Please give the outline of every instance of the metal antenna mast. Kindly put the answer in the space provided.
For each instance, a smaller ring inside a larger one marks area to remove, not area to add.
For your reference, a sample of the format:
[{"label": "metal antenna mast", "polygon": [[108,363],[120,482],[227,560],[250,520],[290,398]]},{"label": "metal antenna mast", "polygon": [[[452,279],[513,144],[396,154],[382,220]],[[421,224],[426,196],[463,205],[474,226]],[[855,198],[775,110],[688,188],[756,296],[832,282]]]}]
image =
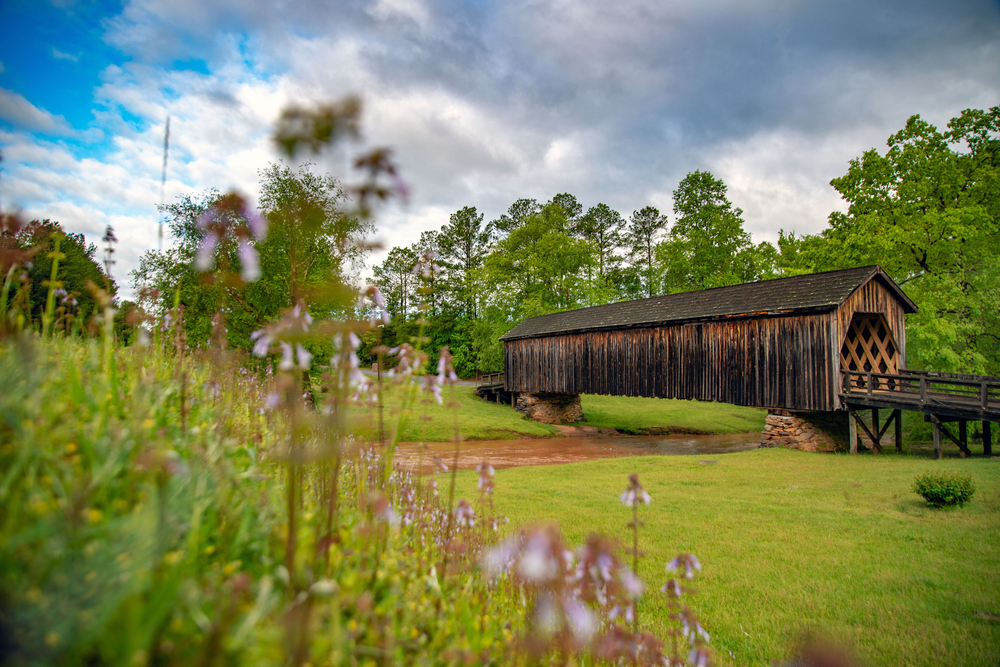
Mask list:
[{"label": "metal antenna mast", "polygon": [[170,116],[168,115],[166,121],[164,140],[163,159],[161,179],[160,217],[158,233],[158,251],[162,251],[164,214],[165,196],[165,184],[168,162],[170,127]]}]

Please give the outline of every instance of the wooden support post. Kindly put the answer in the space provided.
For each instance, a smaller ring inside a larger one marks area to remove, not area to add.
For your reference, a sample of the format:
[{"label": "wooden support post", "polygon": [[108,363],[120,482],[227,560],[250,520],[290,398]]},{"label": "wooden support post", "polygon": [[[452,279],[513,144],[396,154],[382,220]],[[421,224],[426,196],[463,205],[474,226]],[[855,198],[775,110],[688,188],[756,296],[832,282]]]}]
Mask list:
[{"label": "wooden support post", "polygon": [[932,420],[934,445],[934,459],[942,459],[942,443],[941,422],[934,416],[932,416]]},{"label": "wooden support post", "polygon": [[871,411],[872,433],[875,437],[873,440],[873,447],[877,453],[881,453],[881,443],[882,433],[879,428],[879,409],[873,407]]},{"label": "wooden support post", "polygon": [[896,451],[900,453],[902,452],[902,439],[901,416],[902,411],[900,409],[896,409],[893,414],[895,419],[894,424],[894,436]]},{"label": "wooden support post", "polygon": [[991,422],[987,421],[983,421],[982,424],[983,452],[984,456],[992,456],[991,429]]},{"label": "wooden support post", "polygon": [[858,435],[856,417],[853,409],[848,408],[849,418],[850,453],[856,455],[858,450]]},{"label": "wooden support post", "polygon": [[[941,435],[945,436],[954,443],[959,449],[962,457],[970,456],[971,454],[966,444],[961,439],[954,436],[950,432],[939,417],[935,415],[932,418],[936,428],[935,433]],[[963,420],[958,420],[960,425],[960,429],[962,429],[967,421]]]},{"label": "wooden support post", "polygon": [[959,420],[959,441],[961,444],[961,448],[968,452],[968,437],[967,420]]}]

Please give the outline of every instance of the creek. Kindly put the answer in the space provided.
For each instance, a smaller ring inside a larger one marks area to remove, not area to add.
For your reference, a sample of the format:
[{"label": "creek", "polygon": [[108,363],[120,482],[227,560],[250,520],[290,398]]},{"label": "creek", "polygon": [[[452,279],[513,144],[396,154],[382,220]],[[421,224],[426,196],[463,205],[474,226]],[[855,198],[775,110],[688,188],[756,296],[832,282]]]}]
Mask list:
[{"label": "creek", "polygon": [[[483,441],[466,441],[462,443],[458,457],[458,469],[474,469],[481,461],[487,461],[496,469],[524,466],[549,465],[616,457],[660,455],[703,455],[712,456],[755,449],[759,447],[761,436],[759,432],[721,435],[697,435],[679,434],[659,436],[572,437]],[[433,473],[435,456],[439,457],[451,468],[454,457],[454,444],[450,442],[426,443],[421,473]],[[416,468],[420,459],[420,445],[416,443],[399,443],[395,460],[410,469]]]}]

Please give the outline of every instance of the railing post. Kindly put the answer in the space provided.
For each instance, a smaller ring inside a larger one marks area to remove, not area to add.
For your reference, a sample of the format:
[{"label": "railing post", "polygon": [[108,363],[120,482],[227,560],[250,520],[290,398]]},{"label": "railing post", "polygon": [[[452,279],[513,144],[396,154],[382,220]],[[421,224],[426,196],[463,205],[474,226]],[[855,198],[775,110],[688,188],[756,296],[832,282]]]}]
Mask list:
[{"label": "railing post", "polygon": [[981,382],[980,395],[981,393],[981,405],[983,410],[987,410],[989,406],[988,405],[988,388],[987,383],[985,380]]},{"label": "railing post", "polygon": [[873,389],[872,384],[872,374],[869,370],[866,375],[867,389],[867,395],[871,398]]},{"label": "railing post", "polygon": [[921,404],[926,403],[927,393],[927,381],[925,377],[920,377],[920,398]]}]

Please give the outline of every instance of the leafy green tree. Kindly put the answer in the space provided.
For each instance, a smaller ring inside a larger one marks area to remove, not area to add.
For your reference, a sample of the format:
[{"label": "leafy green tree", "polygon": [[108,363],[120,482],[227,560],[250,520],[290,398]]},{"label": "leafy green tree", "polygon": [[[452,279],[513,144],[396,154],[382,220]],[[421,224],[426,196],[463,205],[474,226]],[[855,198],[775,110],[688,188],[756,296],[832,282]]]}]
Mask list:
[{"label": "leafy green tree", "polygon": [[475,270],[481,266],[489,248],[489,236],[483,225],[483,214],[479,214],[475,207],[465,207],[450,216],[449,222],[442,227],[438,236],[438,241],[443,265],[449,269],[455,300],[460,303],[466,317],[472,319],[476,317],[477,308]]},{"label": "leafy green tree", "polygon": [[825,270],[880,263],[920,306],[920,312],[907,318],[908,365],[946,371],[1000,374],[1000,260],[1000,106],[986,111],[968,109],[949,122],[945,133],[916,115],[910,118],[903,129],[889,138],[884,156],[873,148],[851,162],[847,174],[830,182],[848,203],[848,211],[831,213],[829,228],[818,235],[801,237],[783,233],[780,240],[782,266],[791,272]]},{"label": "leafy green tree", "polygon": [[566,219],[570,227],[576,224],[580,218],[583,212],[583,206],[580,204],[575,196],[569,193],[562,193],[554,196],[550,202],[557,205],[562,208]]},{"label": "leafy green tree", "polygon": [[[308,163],[295,170],[279,162],[261,170],[260,209],[270,224],[266,237],[251,242],[259,258],[259,279],[250,282],[236,279],[234,271],[247,261],[233,238],[217,239],[212,244],[204,226],[205,215],[226,198],[213,189],[197,197],[185,196],[162,208],[176,245],[163,253],[149,252],[142,256],[139,269],[131,274],[136,289],[151,288],[160,296],[156,306],[163,311],[172,307],[175,297],[184,308],[185,326],[190,341],[197,343],[206,341],[211,331],[211,316],[220,311],[225,317],[230,343],[248,349],[250,333],[277,317],[280,312],[304,297],[314,316],[333,317],[343,314],[348,306],[349,283],[354,280],[365,251],[360,241],[373,229],[371,224],[343,214],[346,197],[335,178],[313,173]],[[198,268],[199,254],[209,248],[216,272],[204,273]]]},{"label": "leafy green tree", "polygon": [[522,225],[531,216],[539,212],[541,208],[535,199],[527,199],[523,198],[517,200],[511,205],[506,213],[501,215],[498,219],[491,221],[488,226],[491,237],[500,238],[510,233]]},{"label": "leafy green tree", "polygon": [[525,219],[523,223],[496,244],[494,250],[486,259],[481,272],[483,302],[480,316],[473,328],[473,346],[481,371],[495,370],[502,357],[497,337],[526,317],[570,309],[594,303],[593,289],[587,276],[595,264],[591,243],[573,237],[568,233],[565,212],[561,206],[551,203]]},{"label": "leafy green tree", "polygon": [[652,298],[657,292],[659,283],[655,258],[655,250],[668,223],[667,215],[661,215],[659,210],[652,206],[648,206],[633,212],[623,236],[623,244],[627,249],[629,262],[639,276],[643,295]]},{"label": "leafy green tree", "polygon": [[574,232],[580,237],[592,243],[597,259],[598,276],[603,280],[607,272],[616,265],[617,258],[615,252],[622,242],[622,232],[626,223],[621,214],[601,202],[590,209],[582,216],[574,227]]},{"label": "leafy green tree", "polygon": [[726,185],[709,172],[697,170],[688,174],[673,193],[675,220],[667,240],[656,248],[657,261],[664,267],[664,291],[671,293],[710,288],[754,281],[773,276],[777,252],[771,244],[765,242],[755,246],[743,227],[742,210],[734,207],[728,199]]},{"label": "leafy green tree", "polygon": [[414,300],[418,279],[413,271],[418,259],[417,253],[411,248],[393,247],[384,261],[373,269],[375,282],[379,287],[385,297],[388,310],[395,320],[406,321],[415,305]]},{"label": "leafy green tree", "polygon": [[58,279],[66,293],[68,307],[74,299],[77,303],[70,308],[81,315],[96,313],[96,303],[87,281],[103,289],[110,287],[112,296],[117,292],[117,285],[108,275],[97,256],[98,248],[94,243],[88,244],[83,234],[66,233],[58,223],[48,219],[32,221],[18,232],[14,241],[22,250],[35,249],[27,274],[30,281],[30,297],[33,318],[40,318],[47,299],[53,259],[54,241],[56,235],[62,235],[59,249],[62,256],[59,261]]}]

